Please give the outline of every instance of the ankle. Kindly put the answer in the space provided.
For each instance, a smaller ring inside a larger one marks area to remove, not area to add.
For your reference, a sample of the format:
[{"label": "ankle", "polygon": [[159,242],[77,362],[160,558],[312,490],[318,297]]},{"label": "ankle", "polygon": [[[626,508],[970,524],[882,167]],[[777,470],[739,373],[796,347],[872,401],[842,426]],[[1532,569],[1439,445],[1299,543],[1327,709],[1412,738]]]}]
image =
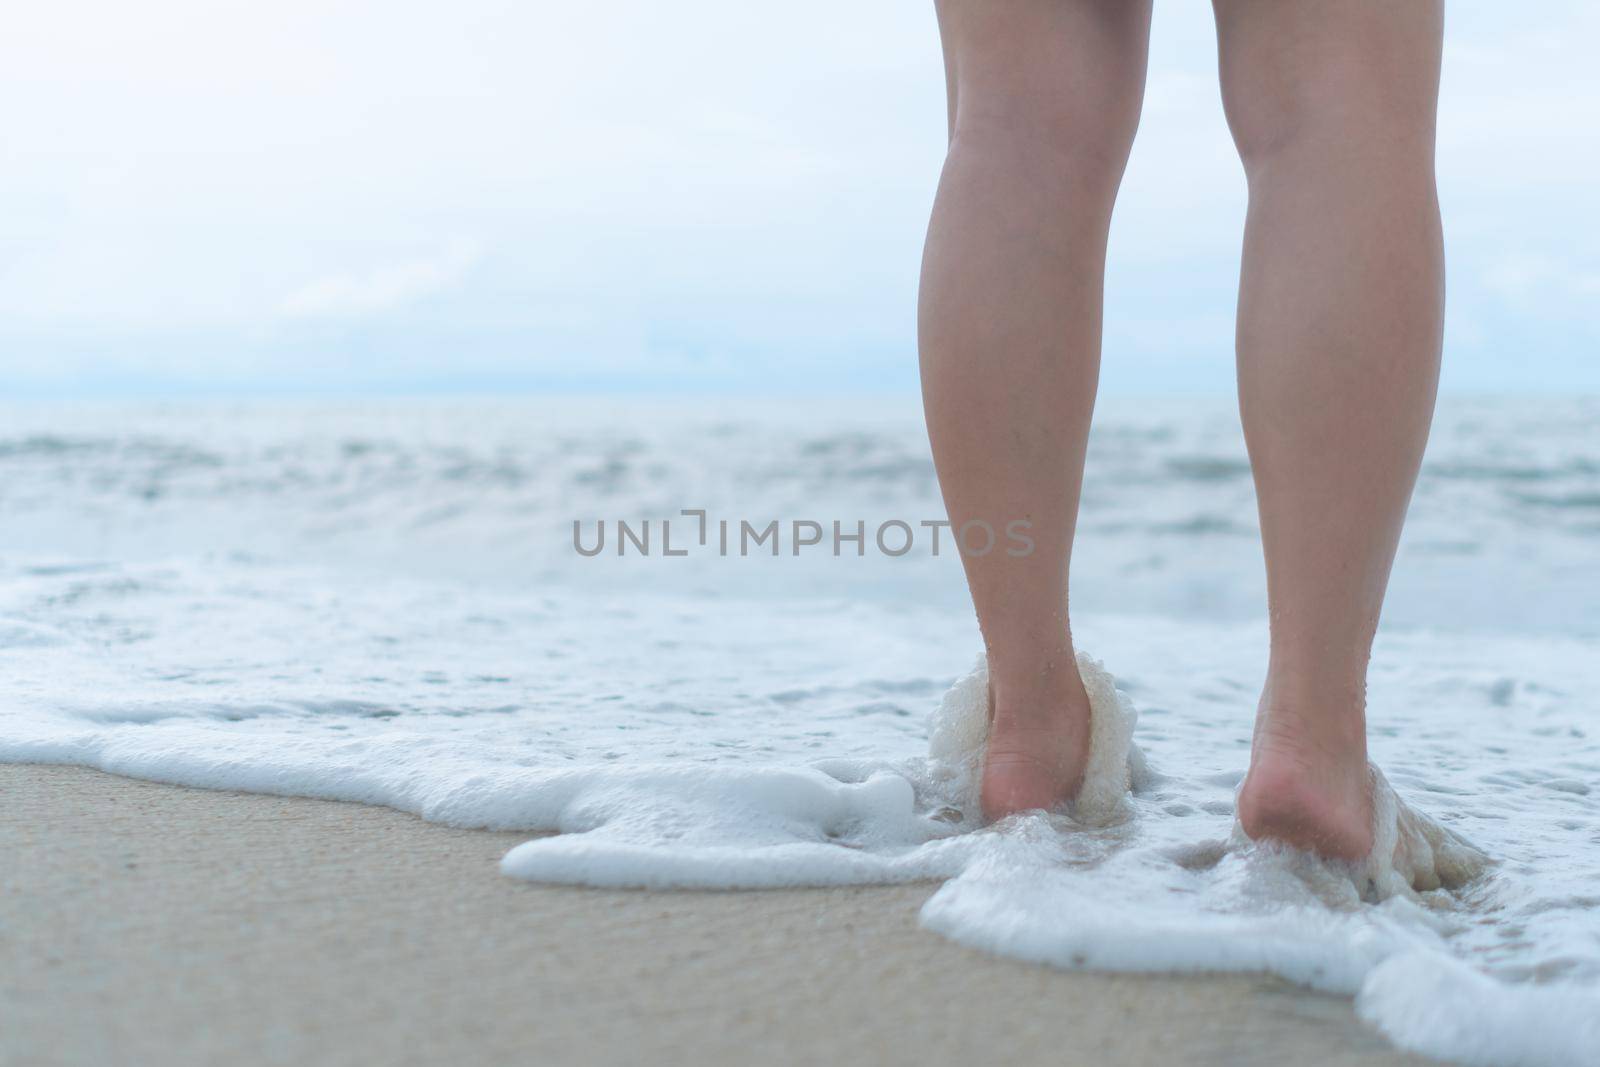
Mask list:
[{"label": "ankle", "polygon": [[1267,751],[1288,749],[1317,754],[1319,758],[1364,764],[1367,758],[1364,702],[1348,692],[1330,694],[1324,693],[1287,699],[1268,687],[1258,707],[1252,747],[1252,759]]},{"label": "ankle", "polygon": [[1001,670],[991,667],[990,692],[994,712],[1000,714],[1079,713],[1087,711],[1088,698],[1074,654],[1069,648],[1025,663],[1008,662]]}]

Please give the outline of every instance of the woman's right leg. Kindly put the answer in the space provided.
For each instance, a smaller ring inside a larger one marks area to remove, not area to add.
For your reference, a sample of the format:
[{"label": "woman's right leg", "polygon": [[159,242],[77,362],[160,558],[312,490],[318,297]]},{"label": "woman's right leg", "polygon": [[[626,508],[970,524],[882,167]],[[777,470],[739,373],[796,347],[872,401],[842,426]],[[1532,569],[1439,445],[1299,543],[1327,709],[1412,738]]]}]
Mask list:
[{"label": "woman's right leg", "polygon": [[1443,309],[1443,255],[1433,158],[1443,14],[1441,0],[1216,0],[1224,103],[1248,176],[1249,194],[1238,323],[1239,394],[1259,503],[1270,612],[1270,659],[1238,815],[1245,832],[1350,861],[1370,852],[1373,833],[1365,728],[1365,674],[1392,563],[1428,433],[1438,379]]},{"label": "woman's right leg", "polygon": [[[988,818],[1053,805],[1075,794],[1088,757],[1088,703],[1075,661],[1067,612],[1067,576],[1087,437],[1098,375],[1104,260],[1112,207],[1136,129],[1142,98],[1150,13],[1149,0],[939,0],[938,11],[951,93],[951,139],[927,237],[919,305],[919,341],[925,409],[940,483],[953,529],[980,522],[996,533],[996,546],[984,555],[962,554],[988,657],[994,715],[983,778],[982,805]],[[1027,520],[1034,550],[1021,558],[1007,553],[1006,525]],[[984,527],[973,525],[970,547],[982,548]]]}]

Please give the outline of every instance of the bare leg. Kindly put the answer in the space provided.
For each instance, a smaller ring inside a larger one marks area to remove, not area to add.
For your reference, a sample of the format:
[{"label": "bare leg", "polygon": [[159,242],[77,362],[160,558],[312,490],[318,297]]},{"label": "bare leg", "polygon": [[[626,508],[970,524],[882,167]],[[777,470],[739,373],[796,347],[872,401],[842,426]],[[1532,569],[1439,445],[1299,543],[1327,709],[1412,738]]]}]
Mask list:
[{"label": "bare leg", "polygon": [[1443,20],[1440,0],[1216,0],[1225,108],[1247,172],[1250,193],[1238,320],[1238,365],[1241,408],[1256,484],[1267,569],[1271,632],[1270,663],[1238,814],[1245,832],[1347,860],[1364,857],[1373,845],[1365,728],[1365,674],[1388,577],[1429,428],[1437,385],[1443,304],[1443,253],[1432,158]]},{"label": "bare leg", "polygon": [[[993,717],[981,801],[988,817],[1053,805],[1075,794],[1087,759],[1088,705],[1073,653],[1067,611],[1067,576],[1087,437],[1098,373],[1104,257],[1112,206],[1136,129],[1142,94],[1149,19],[1149,0],[940,0],[938,10],[951,92],[951,140],[926,243],[919,308],[919,337],[926,416],[945,503],[954,527],[986,522],[997,538],[993,551],[962,555],[989,658]],[[1027,520],[1035,549],[1026,557],[1007,555],[1005,529],[1012,520]],[[970,544],[976,551],[986,543],[982,525],[971,526]]]}]

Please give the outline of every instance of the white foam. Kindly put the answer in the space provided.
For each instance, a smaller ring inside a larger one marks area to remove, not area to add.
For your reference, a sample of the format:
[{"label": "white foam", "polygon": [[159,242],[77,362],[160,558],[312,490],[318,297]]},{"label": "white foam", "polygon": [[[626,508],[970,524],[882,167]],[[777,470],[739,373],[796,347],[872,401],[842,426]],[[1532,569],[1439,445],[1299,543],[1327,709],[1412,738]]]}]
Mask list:
[{"label": "white foam", "polygon": [[[1091,751],[1084,787],[1065,812],[1017,815],[988,830],[957,834],[971,825],[989,717],[986,663],[982,659],[944,695],[929,724],[929,761],[893,772],[835,765],[836,775],[868,774],[855,784],[818,773],[778,783],[768,772],[744,778],[700,776],[654,783],[649,807],[639,811],[637,792],[605,787],[572,801],[562,818],[567,834],[526,843],[505,857],[505,873],[533,880],[609,886],[765,887],[948,878],[921,911],[925,927],[969,946],[1055,967],[1150,972],[1268,972],[1319,990],[1358,997],[1362,1015],[1408,1049],[1489,1063],[1576,1063],[1587,1053],[1585,1025],[1562,1027],[1563,1012],[1597,1004],[1590,993],[1509,987],[1460,964],[1450,953],[1451,917],[1439,911],[1441,886],[1460,887],[1482,873],[1486,859],[1459,835],[1405,805],[1380,773],[1373,771],[1377,847],[1363,864],[1331,863],[1278,846],[1251,844],[1238,830],[1211,850],[1163,856],[1139,847],[1129,786],[1149,786],[1158,779],[1132,741],[1138,712],[1099,662],[1081,653],[1078,661],[1092,708]],[[960,817],[946,823],[918,812],[937,803]],[[1544,1035],[1530,1043],[1521,1035],[1536,1022]],[[662,825],[663,805],[675,806],[670,829]]]},{"label": "white foam", "polygon": [[1402,1047],[1457,1062],[1488,1067],[1562,1067],[1600,1063],[1600,995],[1590,990],[1518,986],[1494,981],[1470,967],[1429,952],[1396,952],[1369,972],[1356,999],[1357,1012]]},{"label": "white foam", "polygon": [[[953,876],[995,843],[990,836],[958,832],[976,828],[978,770],[987,731],[987,667],[981,656],[977,667],[948,691],[931,719],[928,761],[907,761],[895,770],[860,762],[830,761],[827,770],[661,771],[629,773],[592,781],[571,794],[553,817],[561,834],[531,841],[509,852],[501,867],[507,874],[535,881],[616,887],[743,888],[900,882]],[[1080,653],[1079,662],[1093,710],[1090,756],[1084,782],[1071,816],[1085,825],[1102,825],[1126,816],[1135,709],[1098,662]]]},{"label": "white foam", "polygon": [[[1500,983],[1452,958],[1445,939],[1453,924],[1427,910],[1428,895],[1446,887],[1457,890],[1483,874],[1489,858],[1458,834],[1405,804],[1376,767],[1372,768],[1375,846],[1359,865],[1330,862],[1282,846],[1252,843],[1235,823],[1228,845],[1207,858],[1211,871],[1148,877],[1133,869],[1150,858],[1131,848],[1119,854],[1082,840],[1083,827],[1109,824],[1126,813],[1129,783],[1151,775],[1131,737],[1138,713],[1099,663],[1080,652],[1079,662],[1094,714],[1089,768],[1069,826],[1045,812],[1011,818],[997,838],[925,904],[920,919],[926,927],[972,947],[1060,968],[1147,972],[1267,972],[1318,990],[1357,996],[1359,1013],[1405,1048],[1471,1063],[1549,1065],[1600,1062],[1600,994],[1587,990],[1539,990]],[[986,663],[981,663],[949,691],[932,723],[930,751],[937,761],[959,768],[962,782],[977,772],[988,723]]]},{"label": "white foam", "polygon": [[663,771],[595,781],[571,795],[556,817],[561,834],[528,842],[508,852],[501,865],[505,874],[534,881],[614,887],[673,888],[759,888],[890,883],[947,877],[958,872],[981,842],[969,835],[957,835],[955,827],[916,810],[913,785],[904,777],[877,769],[860,782],[845,782],[816,770],[765,769],[714,773],[699,770]]},{"label": "white foam", "polygon": [[[1238,831],[1212,848],[1160,857],[1138,847],[1130,787],[1148,787],[1158,779],[1133,741],[1138,711],[1099,662],[1080,652],[1079,663],[1092,708],[1091,751],[1082,791],[1065,812],[1016,815],[994,828],[951,836],[954,827],[970,827],[988,724],[988,676],[983,658],[948,690],[929,722],[929,761],[900,770],[921,785],[924,809],[936,800],[961,815],[951,823],[918,814],[918,788],[881,768],[856,785],[820,776],[779,792],[770,778],[699,780],[692,789],[670,790],[674,801],[704,803],[676,819],[669,834],[656,824],[640,836],[641,822],[658,820],[664,793],[657,782],[648,819],[631,810],[636,794],[606,794],[568,809],[568,835],[528,842],[505,857],[505,873],[534,880],[610,886],[753,887],[948,878],[921,911],[923,926],[969,946],[1060,968],[1153,972],[1267,972],[1318,990],[1358,997],[1362,1015],[1408,1049],[1477,1062],[1548,1064],[1585,1062],[1588,1024],[1562,1026],[1564,1012],[1600,1005],[1591,993],[1509,987],[1460,964],[1449,951],[1453,920],[1437,910],[1443,886],[1459,888],[1484,872],[1486,857],[1457,834],[1406,805],[1374,768],[1376,847],[1364,864],[1331,863],[1277,845],[1254,845]],[[848,851],[831,842],[843,829],[854,836]],[[1530,1024],[1544,1031],[1536,1042],[1523,1039]]]}]

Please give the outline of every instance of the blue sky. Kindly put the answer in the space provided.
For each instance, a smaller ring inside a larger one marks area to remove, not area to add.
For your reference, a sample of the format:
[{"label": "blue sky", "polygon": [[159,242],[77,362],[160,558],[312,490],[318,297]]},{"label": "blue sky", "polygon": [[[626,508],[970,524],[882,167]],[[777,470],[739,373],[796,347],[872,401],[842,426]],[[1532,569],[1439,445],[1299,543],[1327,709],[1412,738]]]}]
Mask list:
[{"label": "blue sky", "polygon": [[[930,4],[905,0],[774,5],[709,0],[568,4],[465,0],[450,4],[226,0],[66,1],[14,11],[0,49],[0,393],[517,390],[862,391],[915,388],[913,307],[920,242],[945,139],[942,73]],[[1600,5],[1575,0],[1526,5],[1456,3],[1449,12],[1439,154],[1451,274],[1445,386],[1465,390],[1600,390],[1600,249],[1597,232]],[[1104,380],[1108,392],[1228,392],[1243,179],[1221,118],[1209,4],[1158,0],[1145,114],[1111,237]]]}]

